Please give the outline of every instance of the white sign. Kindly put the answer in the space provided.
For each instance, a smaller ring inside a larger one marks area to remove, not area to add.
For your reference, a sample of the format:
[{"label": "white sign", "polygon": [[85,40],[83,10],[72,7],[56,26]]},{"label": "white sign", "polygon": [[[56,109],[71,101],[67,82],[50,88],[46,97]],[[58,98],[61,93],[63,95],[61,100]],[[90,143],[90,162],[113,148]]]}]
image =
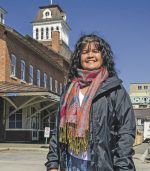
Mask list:
[{"label": "white sign", "polygon": [[49,138],[50,134],[50,127],[45,127],[44,136],[44,137]]},{"label": "white sign", "polygon": [[144,141],[146,139],[150,139],[150,122],[144,122]]}]

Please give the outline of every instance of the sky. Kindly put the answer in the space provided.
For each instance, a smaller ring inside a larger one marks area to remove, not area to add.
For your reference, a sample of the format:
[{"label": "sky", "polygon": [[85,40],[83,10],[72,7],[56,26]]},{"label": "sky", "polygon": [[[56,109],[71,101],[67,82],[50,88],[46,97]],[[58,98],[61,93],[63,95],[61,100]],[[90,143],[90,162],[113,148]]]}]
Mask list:
[{"label": "sky", "polygon": [[[59,5],[66,14],[67,16],[67,22],[71,29],[69,36],[70,41],[69,46],[73,51],[76,42],[82,34],[86,34],[95,33],[102,37],[110,44],[115,57],[116,68],[119,76],[122,80],[124,85],[128,92],[130,83],[150,83],[150,19],[150,0],[52,0],[53,5]],[[43,6],[51,4],[51,0],[4,0],[0,0],[0,6],[6,10],[7,14],[5,20],[5,24],[13,28],[23,35],[29,34],[28,35],[32,36],[32,22],[38,10],[39,6]]]}]

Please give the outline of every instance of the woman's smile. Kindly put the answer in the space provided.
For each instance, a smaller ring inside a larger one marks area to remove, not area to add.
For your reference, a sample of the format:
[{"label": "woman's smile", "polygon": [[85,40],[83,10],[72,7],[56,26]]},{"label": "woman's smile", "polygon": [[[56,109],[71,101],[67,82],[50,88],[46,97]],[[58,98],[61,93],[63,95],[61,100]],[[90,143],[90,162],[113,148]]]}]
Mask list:
[{"label": "woman's smile", "polygon": [[103,62],[103,59],[100,51],[96,48],[95,43],[96,42],[91,42],[93,43],[87,43],[83,49],[81,55],[81,65],[83,69],[88,70],[94,70],[98,69],[102,66]]}]

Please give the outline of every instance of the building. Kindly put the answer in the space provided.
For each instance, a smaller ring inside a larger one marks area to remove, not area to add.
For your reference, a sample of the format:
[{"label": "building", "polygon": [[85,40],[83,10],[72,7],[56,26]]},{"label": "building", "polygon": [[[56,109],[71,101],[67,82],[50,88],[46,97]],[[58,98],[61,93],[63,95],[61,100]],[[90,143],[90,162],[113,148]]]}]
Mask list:
[{"label": "building", "polygon": [[134,108],[149,108],[150,106],[150,83],[131,83],[130,86],[130,95],[131,101],[133,105]]},{"label": "building", "polygon": [[149,122],[150,120],[150,83],[134,83],[130,84],[130,96],[131,100],[134,110],[136,121],[136,135],[135,144],[141,144],[144,140],[144,122]]},{"label": "building", "polygon": [[71,50],[69,48],[69,36],[70,28],[67,23],[66,20],[66,15],[61,8],[57,5],[51,5],[49,6],[45,6],[39,7],[39,10],[35,18],[32,22],[33,28],[33,38],[38,41],[42,43],[49,48],[54,48],[52,49],[59,53],[67,59],[69,59],[71,54]]},{"label": "building", "polygon": [[[43,141],[44,139],[44,128],[49,127],[53,129],[55,121],[55,116],[60,96],[64,82],[68,69],[71,52],[69,48],[69,39],[67,33],[65,39],[61,31],[62,29],[60,24],[60,30],[55,30],[54,24],[59,22],[66,26],[69,32],[66,20],[65,21],[63,15],[61,21],[60,16],[64,13],[58,5],[53,5],[39,8],[45,13],[44,17],[50,12],[51,16],[51,21],[46,22],[47,18],[40,18],[40,25],[43,29],[38,28],[39,30],[37,35],[41,37],[41,34],[43,34],[43,39],[37,39],[37,37],[23,36],[14,29],[4,24],[4,22],[0,23],[0,141],[16,141],[20,142]],[[36,17],[33,23],[33,35],[35,34],[34,31],[39,22]],[[49,28],[54,27],[50,31],[46,32],[45,28]],[[56,18],[58,14],[59,21],[55,18],[53,18],[53,14]],[[47,38],[44,38],[46,34]]]},{"label": "building", "polygon": [[0,7],[0,23],[4,24],[5,22],[4,17],[7,12],[6,13],[6,9],[5,11],[4,9]]}]

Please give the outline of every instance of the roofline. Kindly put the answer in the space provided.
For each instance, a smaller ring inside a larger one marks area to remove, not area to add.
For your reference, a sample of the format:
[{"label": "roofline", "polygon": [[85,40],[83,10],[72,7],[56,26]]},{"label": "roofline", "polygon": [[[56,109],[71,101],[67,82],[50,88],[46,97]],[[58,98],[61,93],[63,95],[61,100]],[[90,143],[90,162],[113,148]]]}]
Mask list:
[{"label": "roofline", "polygon": [[[4,29],[13,35],[18,39],[24,44],[34,51],[35,53],[39,54],[43,57],[46,57],[44,56],[48,57],[46,53],[46,55],[44,54],[42,54],[44,53],[40,51],[28,41],[25,37],[25,36],[22,35],[18,32],[12,28],[8,26],[4,25],[6,26],[2,25],[2,26],[6,28]],[[57,63],[55,61],[51,59],[50,59],[52,63],[51,64],[61,71],[63,71],[62,67]],[[49,60],[49,58],[46,59]]]},{"label": "roofline", "polygon": [[57,7],[61,12],[64,12],[60,7],[59,5],[49,5],[45,6],[41,6],[39,7],[40,9],[51,8]]},{"label": "roofline", "polygon": [[6,15],[7,11],[5,9],[0,6],[0,8]]}]

